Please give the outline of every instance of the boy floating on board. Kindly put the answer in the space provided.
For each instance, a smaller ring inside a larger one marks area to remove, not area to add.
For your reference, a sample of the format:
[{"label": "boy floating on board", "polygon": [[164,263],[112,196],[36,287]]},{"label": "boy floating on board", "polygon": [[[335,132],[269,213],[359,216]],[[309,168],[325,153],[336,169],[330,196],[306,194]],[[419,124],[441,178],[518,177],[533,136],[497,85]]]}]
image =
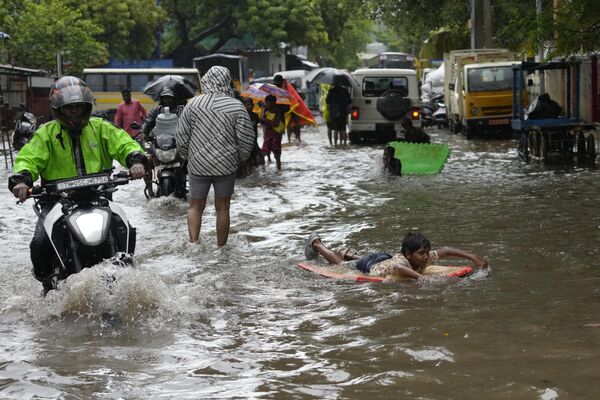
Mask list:
[{"label": "boy floating on board", "polygon": [[305,252],[307,259],[315,259],[320,255],[333,264],[344,264],[355,268],[365,274],[373,275],[392,280],[400,280],[408,278],[418,279],[424,276],[423,272],[427,266],[436,264],[440,259],[453,257],[471,260],[478,268],[487,268],[487,261],[478,255],[455,248],[445,247],[432,251],[430,241],[420,233],[409,233],[404,237],[400,253],[392,255],[387,253],[371,253],[364,256],[360,256],[348,250],[333,251],[324,244],[317,233],[312,233],[309,237]]}]

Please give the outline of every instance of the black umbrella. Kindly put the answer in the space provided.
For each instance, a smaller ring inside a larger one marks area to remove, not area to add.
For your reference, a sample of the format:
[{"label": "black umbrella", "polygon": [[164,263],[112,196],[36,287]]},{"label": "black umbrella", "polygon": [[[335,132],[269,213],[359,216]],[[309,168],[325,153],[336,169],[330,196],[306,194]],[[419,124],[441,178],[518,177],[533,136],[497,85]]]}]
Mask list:
[{"label": "black umbrella", "polygon": [[165,75],[147,84],[143,90],[143,93],[149,95],[153,100],[158,101],[160,100],[160,95],[164,88],[168,88],[172,90],[175,96],[176,102],[184,101],[195,96],[197,89],[198,89],[196,85],[187,79],[179,75]]},{"label": "black umbrella", "polygon": [[342,86],[351,87],[357,84],[350,74],[345,71],[335,68],[327,67],[325,68],[316,69],[307,74],[305,78],[307,82],[314,83],[319,83]]}]

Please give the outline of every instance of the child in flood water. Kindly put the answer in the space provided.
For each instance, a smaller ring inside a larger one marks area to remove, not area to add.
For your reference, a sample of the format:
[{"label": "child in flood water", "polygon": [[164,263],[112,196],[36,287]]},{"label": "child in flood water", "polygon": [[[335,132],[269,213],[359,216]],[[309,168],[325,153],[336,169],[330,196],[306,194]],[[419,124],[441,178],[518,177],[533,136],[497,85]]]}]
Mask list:
[{"label": "child in flood water", "polygon": [[334,251],[328,248],[322,241],[317,233],[312,233],[309,237],[305,252],[307,259],[315,259],[320,255],[333,264],[344,264],[355,268],[363,273],[394,280],[400,280],[408,278],[417,279],[423,277],[423,272],[427,266],[436,264],[440,259],[452,257],[467,259],[471,261],[479,268],[487,268],[487,260],[473,253],[450,247],[445,247],[435,250],[431,250],[431,243],[426,237],[419,233],[408,233],[403,239],[400,253],[392,255],[387,253],[371,253],[364,256],[359,256],[355,252],[345,249]]},{"label": "child in flood water", "polygon": [[260,122],[263,127],[263,142],[262,151],[265,156],[268,156],[273,153],[278,170],[281,170],[281,154],[282,150],[281,145],[282,139],[285,129],[284,115],[280,110],[276,103],[276,97],[272,95],[268,95],[265,99],[265,106],[261,115]]}]

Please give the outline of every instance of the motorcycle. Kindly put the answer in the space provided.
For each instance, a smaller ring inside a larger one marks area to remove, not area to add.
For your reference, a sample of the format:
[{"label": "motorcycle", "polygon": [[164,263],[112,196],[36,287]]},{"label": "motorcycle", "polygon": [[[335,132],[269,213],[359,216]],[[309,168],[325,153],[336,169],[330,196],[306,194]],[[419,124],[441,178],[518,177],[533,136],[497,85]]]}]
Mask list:
[{"label": "motorcycle", "polygon": [[438,94],[431,98],[430,102],[421,104],[421,127],[427,127],[436,125],[439,129],[443,126],[447,127],[446,110],[443,94]]},{"label": "motorcycle", "polygon": [[15,150],[20,150],[24,145],[30,141],[33,135],[37,128],[37,120],[33,113],[23,111],[17,120],[15,126],[12,138],[12,145]]},{"label": "motorcycle", "polygon": [[106,259],[110,259],[115,265],[132,266],[136,242],[136,231],[129,223],[125,212],[120,206],[112,202],[112,196],[117,186],[127,184],[130,179],[125,171],[112,176],[108,173],[95,174],[52,182],[42,186],[34,186],[30,192],[34,200],[34,211],[43,223],[43,227],[55,252],[52,262],[53,273],[51,277],[52,288],[56,289],[59,282],[85,268],[91,267]]},{"label": "motorcycle", "polygon": [[165,107],[164,112],[158,115],[155,126],[142,145],[149,159],[149,173],[151,176],[146,181],[147,185],[144,191],[146,198],[174,195],[179,198],[185,198],[187,192],[186,187],[186,170],[184,161],[179,155],[177,151],[175,139],[175,134],[178,118],[176,114],[170,112],[168,107]]}]

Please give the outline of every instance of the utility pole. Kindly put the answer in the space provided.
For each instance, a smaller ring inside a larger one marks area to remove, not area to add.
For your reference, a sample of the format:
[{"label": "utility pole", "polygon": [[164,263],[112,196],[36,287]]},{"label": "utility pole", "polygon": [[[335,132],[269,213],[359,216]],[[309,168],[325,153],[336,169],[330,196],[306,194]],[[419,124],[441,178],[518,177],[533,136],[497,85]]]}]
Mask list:
[{"label": "utility pole", "polygon": [[[541,36],[541,30],[538,28],[538,52],[535,58],[536,62],[540,63],[544,61],[544,46],[543,39]],[[542,10],[542,0],[536,0],[536,16],[538,23],[538,27],[541,22]],[[539,78],[539,82],[540,94],[545,92],[545,75],[544,71],[538,71]]]},{"label": "utility pole", "polygon": [[470,0],[471,8],[471,49],[486,48],[492,48],[492,25],[491,4],[491,0]]}]

